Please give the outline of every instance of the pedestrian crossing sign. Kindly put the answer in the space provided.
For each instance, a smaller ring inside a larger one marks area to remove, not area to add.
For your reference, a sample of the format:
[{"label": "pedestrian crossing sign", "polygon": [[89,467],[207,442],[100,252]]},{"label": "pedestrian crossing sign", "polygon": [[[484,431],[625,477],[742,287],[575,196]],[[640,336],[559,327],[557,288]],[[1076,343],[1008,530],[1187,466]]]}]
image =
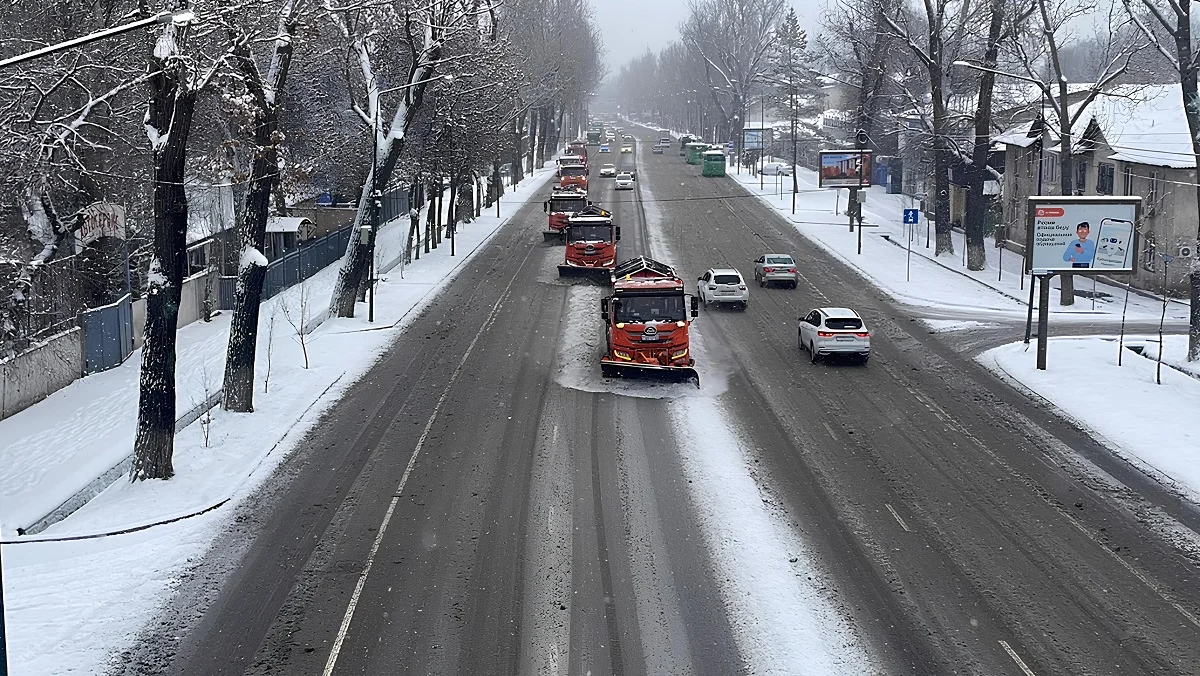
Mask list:
[{"label": "pedestrian crossing sign", "polygon": [[903,209],[903,224],[919,224],[919,209]]}]

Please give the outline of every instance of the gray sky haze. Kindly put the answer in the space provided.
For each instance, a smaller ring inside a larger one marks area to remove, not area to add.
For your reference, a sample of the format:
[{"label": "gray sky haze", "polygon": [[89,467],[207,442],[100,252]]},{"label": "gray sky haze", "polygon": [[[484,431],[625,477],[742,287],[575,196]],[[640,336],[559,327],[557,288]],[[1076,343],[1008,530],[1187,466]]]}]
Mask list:
[{"label": "gray sky haze", "polygon": [[[656,51],[678,38],[678,26],[687,16],[688,0],[590,0],[603,37],[610,74],[614,76],[625,63],[649,49]],[[802,27],[806,29],[811,37],[816,34],[824,4],[822,0],[790,0],[790,4],[795,8]]]}]

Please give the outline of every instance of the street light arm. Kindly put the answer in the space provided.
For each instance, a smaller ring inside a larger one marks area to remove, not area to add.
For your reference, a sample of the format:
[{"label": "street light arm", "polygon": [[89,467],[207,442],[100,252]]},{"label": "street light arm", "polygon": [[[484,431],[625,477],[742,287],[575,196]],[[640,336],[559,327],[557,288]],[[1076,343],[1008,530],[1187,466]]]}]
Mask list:
[{"label": "street light arm", "polygon": [[0,69],[19,64],[131,31],[158,24],[166,24],[173,23],[178,25],[190,23],[196,19],[192,10],[178,10],[176,11],[165,11],[151,17],[139,20],[123,25],[110,28],[42,48],[0,61]]}]

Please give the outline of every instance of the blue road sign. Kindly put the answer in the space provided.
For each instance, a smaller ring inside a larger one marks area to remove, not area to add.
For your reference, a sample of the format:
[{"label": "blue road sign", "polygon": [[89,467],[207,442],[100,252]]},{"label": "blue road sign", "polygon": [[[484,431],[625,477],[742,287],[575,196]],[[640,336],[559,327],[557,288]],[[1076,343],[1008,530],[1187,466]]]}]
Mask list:
[{"label": "blue road sign", "polygon": [[903,209],[903,223],[908,224],[919,224],[919,209]]}]

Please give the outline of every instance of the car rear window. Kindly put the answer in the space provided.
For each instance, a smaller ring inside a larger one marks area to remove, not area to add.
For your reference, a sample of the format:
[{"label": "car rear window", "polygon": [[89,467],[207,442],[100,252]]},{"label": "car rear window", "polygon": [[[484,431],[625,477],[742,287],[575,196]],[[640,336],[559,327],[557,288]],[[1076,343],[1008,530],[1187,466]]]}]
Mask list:
[{"label": "car rear window", "polygon": [[741,280],[739,276],[726,274],[719,274],[714,276],[715,283],[719,284],[734,285],[741,284]]},{"label": "car rear window", "polygon": [[825,323],[826,327],[831,329],[850,330],[862,328],[862,321],[857,318],[828,318]]},{"label": "car rear window", "polygon": [[793,264],[792,258],[787,257],[768,257],[765,262],[769,264],[784,265],[789,265]]}]

